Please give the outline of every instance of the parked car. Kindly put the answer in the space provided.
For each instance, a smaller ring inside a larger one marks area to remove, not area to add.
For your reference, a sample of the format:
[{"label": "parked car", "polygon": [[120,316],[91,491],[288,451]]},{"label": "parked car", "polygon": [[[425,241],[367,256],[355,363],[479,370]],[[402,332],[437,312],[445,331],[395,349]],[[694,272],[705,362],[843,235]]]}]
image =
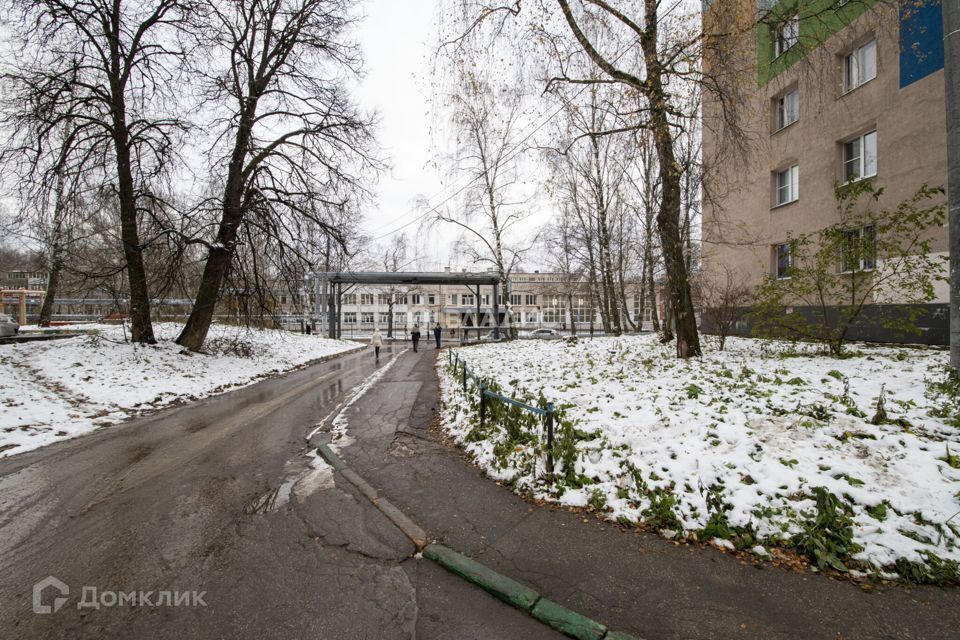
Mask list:
[{"label": "parked car", "polygon": [[525,337],[529,339],[535,339],[552,340],[561,339],[562,337],[560,333],[553,329],[545,328],[541,328],[529,332]]},{"label": "parked car", "polygon": [[11,316],[4,314],[0,314],[0,337],[7,337],[16,335],[19,331],[19,325],[16,320],[16,319]]},{"label": "parked car", "polygon": [[496,332],[492,330],[486,333],[481,336],[480,340],[490,342],[501,341],[505,339],[506,331],[501,329],[498,336]]}]

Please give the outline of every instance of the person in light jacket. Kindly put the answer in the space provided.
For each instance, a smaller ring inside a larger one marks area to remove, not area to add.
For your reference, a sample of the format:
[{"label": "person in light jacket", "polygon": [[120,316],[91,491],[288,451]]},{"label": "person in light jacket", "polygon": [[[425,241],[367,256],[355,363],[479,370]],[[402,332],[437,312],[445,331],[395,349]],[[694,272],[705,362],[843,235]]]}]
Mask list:
[{"label": "person in light jacket", "polygon": [[373,346],[375,353],[375,357],[378,361],[379,357],[380,349],[383,344],[383,340],[378,328],[374,328],[373,333],[370,340],[370,344]]},{"label": "person in light jacket", "polygon": [[411,334],[413,345],[413,351],[417,353],[421,334],[418,324],[415,324],[411,332]]}]

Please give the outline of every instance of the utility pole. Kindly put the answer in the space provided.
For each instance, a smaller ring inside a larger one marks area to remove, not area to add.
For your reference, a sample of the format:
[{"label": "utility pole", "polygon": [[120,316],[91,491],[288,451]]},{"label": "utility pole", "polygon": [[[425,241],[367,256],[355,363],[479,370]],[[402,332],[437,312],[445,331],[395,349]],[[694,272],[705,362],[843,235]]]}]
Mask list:
[{"label": "utility pole", "polygon": [[960,0],[942,0],[944,39],[945,67],[944,71],[947,133],[949,248],[949,280],[950,354],[950,365],[954,372],[960,372]]}]

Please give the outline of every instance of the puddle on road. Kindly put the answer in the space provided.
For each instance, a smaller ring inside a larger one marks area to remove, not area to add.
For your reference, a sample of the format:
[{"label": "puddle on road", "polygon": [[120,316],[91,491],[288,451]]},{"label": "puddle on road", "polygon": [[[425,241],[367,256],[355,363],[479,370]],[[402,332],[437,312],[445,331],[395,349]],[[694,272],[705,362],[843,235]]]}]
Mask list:
[{"label": "puddle on road", "polygon": [[304,467],[304,461],[300,459],[286,466],[297,466],[296,470],[290,471],[285,475],[279,487],[270,490],[251,501],[243,508],[243,513],[249,515],[264,514],[277,511],[287,505],[292,497],[297,503],[301,503],[314,492],[334,488],[334,480],[333,469],[317,453],[315,449],[305,455],[309,460]]}]

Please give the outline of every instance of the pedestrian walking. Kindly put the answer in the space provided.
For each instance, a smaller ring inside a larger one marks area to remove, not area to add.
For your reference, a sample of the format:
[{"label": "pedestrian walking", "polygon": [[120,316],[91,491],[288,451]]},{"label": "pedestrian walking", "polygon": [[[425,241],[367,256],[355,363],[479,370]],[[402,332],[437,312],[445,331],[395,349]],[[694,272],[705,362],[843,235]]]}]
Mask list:
[{"label": "pedestrian walking", "polygon": [[418,351],[418,347],[421,335],[418,324],[415,324],[411,332],[414,353]]},{"label": "pedestrian walking", "polygon": [[383,344],[383,340],[378,328],[375,327],[369,343],[373,346],[375,353],[375,357],[378,361],[379,357],[380,349]]},{"label": "pedestrian walking", "polygon": [[441,327],[439,323],[434,326],[433,332],[435,339],[437,349],[441,349],[441,339],[442,331]]}]

